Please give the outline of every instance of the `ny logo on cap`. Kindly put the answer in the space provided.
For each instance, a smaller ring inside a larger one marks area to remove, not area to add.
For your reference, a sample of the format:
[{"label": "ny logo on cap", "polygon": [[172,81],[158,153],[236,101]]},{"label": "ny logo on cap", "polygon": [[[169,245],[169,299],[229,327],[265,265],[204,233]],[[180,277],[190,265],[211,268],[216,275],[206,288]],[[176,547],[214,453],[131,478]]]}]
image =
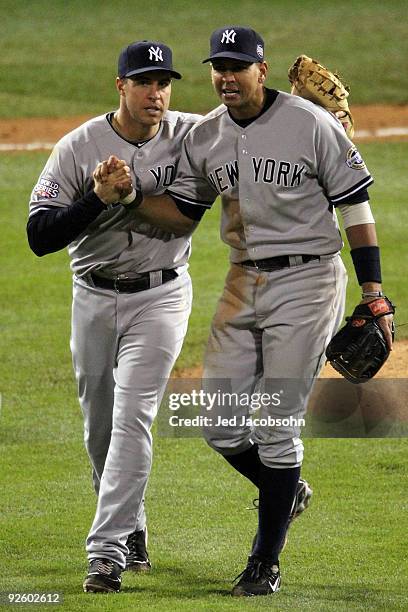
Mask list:
[{"label": "ny logo on cap", "polygon": [[224,30],[221,41],[221,43],[235,43],[236,32],[232,29],[233,30]]},{"label": "ny logo on cap", "polygon": [[152,61],[154,57],[154,61],[163,61],[162,49],[158,46],[155,49],[152,45],[148,50],[149,52],[149,60]]}]

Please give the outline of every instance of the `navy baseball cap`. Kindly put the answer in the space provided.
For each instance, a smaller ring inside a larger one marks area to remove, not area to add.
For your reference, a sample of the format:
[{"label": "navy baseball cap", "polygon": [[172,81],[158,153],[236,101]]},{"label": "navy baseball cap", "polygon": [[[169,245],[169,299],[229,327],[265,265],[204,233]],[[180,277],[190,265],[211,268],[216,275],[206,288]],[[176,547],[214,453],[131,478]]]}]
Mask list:
[{"label": "navy baseball cap", "polygon": [[130,77],[144,72],[151,71],[161,70],[170,72],[175,79],[182,79],[181,74],[175,71],[172,64],[172,51],[168,46],[160,42],[144,40],[132,43],[121,51],[118,61],[118,74],[120,78]]},{"label": "navy baseball cap", "polygon": [[214,31],[210,40],[210,56],[202,62],[205,63],[220,58],[230,58],[252,63],[264,62],[264,42],[261,36],[257,32],[250,28],[239,26],[225,26]]}]

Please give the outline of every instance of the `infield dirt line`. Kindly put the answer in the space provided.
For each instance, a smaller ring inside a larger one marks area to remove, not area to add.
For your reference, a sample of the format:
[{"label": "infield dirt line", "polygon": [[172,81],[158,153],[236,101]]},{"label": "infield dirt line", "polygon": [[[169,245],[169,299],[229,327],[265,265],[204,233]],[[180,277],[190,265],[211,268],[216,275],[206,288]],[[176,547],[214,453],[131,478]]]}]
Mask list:
[{"label": "infield dirt line", "polygon": [[[91,118],[88,114],[65,117],[0,118],[0,152],[7,152],[51,150],[56,142],[64,135]],[[352,105],[351,109],[354,117],[356,131],[355,140],[360,141],[403,141],[408,139],[408,104],[377,104],[373,105]]]},{"label": "infield dirt line", "polygon": [[[363,140],[368,139],[373,140],[406,137],[408,136],[408,127],[389,127],[385,128],[381,128],[370,130],[366,129],[362,130],[357,130],[354,137],[354,140]],[[15,143],[0,143],[0,152],[26,151],[45,150],[52,150],[55,143],[45,142],[37,141],[39,142]]]}]

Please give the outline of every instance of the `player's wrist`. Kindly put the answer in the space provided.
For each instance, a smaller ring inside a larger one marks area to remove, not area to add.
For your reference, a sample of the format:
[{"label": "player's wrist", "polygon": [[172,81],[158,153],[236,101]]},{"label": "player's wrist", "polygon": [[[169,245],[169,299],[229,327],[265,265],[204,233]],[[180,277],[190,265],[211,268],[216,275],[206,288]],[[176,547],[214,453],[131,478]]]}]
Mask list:
[{"label": "player's wrist", "polygon": [[94,188],[93,192],[95,195],[105,207],[109,206],[112,202],[107,198],[101,194],[95,189]]},{"label": "player's wrist", "polygon": [[133,186],[131,193],[123,197],[119,200],[120,203],[127,208],[133,208],[131,209],[138,207],[141,203],[143,199],[142,194],[140,191],[135,190]]},{"label": "player's wrist", "polygon": [[370,300],[374,299],[383,298],[385,295],[382,290],[378,291],[362,291],[361,297],[363,298],[361,299],[370,299]]},{"label": "player's wrist", "polygon": [[119,201],[122,205],[127,206],[132,204],[136,197],[136,191],[133,186],[132,189],[132,191],[128,194],[122,197],[121,197]]},{"label": "player's wrist", "polygon": [[380,298],[384,297],[384,293],[383,293],[381,284],[377,282],[364,282],[361,286],[362,292],[361,296],[362,300],[371,301]]}]

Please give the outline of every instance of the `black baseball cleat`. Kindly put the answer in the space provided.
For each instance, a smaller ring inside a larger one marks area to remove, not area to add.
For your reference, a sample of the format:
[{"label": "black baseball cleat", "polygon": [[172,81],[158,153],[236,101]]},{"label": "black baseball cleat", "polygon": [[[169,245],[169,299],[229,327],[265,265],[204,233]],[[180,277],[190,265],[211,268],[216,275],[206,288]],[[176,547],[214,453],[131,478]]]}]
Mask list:
[{"label": "black baseball cleat", "polygon": [[121,568],[117,563],[105,558],[98,558],[90,560],[88,574],[83,584],[83,590],[86,592],[100,593],[119,592],[121,587]]},{"label": "black baseball cleat", "polygon": [[128,536],[127,545],[129,552],[126,558],[126,570],[136,572],[147,572],[151,570],[151,564],[148,557],[147,546],[148,533],[147,532],[147,526],[143,530],[135,531]]},{"label": "black baseball cleat", "polygon": [[248,557],[248,564],[244,571],[235,578],[239,582],[232,588],[231,596],[245,596],[249,597],[254,596],[262,596],[271,595],[279,591],[281,583],[280,571],[278,565],[270,563],[255,556]]}]

